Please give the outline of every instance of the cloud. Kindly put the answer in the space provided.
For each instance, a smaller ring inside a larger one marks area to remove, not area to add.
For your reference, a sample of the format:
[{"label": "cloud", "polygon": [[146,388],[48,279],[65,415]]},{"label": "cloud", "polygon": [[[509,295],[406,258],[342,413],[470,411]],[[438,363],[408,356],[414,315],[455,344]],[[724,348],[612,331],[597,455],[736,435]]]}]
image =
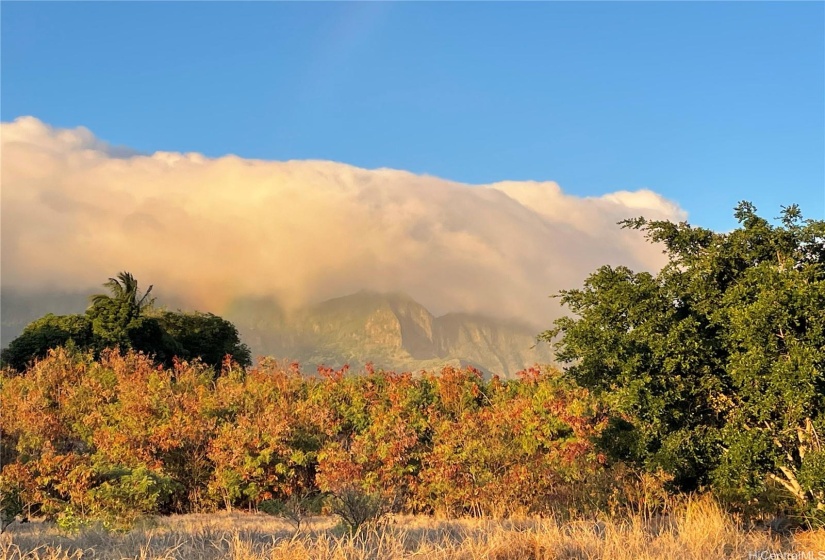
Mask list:
[{"label": "cloud", "polygon": [[622,191],[599,197],[571,197],[553,182],[506,182],[476,186],[389,169],[367,170],[328,161],[261,161],[229,156],[213,159],[198,154],[159,152],[146,156],[100,142],[88,129],[55,129],[30,116],[2,124],[2,286],[22,290],[54,289],[81,290],[95,287],[120,270],[130,270],[144,284],[196,307],[220,313],[233,298],[241,296],[273,296],[289,307],[363,290],[404,291],[436,313],[461,311],[520,318],[543,327],[559,312],[549,296],[560,289],[574,287],[601,264],[625,264],[637,270],[655,270],[664,263],[660,248],[649,245],[638,232],[621,230],[615,222],[633,216],[684,220],[685,212],[653,191]]}]

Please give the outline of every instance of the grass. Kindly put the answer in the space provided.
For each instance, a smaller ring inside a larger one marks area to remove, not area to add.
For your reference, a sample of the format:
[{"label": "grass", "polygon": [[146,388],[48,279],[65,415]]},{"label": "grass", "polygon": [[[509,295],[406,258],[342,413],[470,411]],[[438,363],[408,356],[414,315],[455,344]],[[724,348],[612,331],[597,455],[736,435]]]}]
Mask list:
[{"label": "grass", "polygon": [[791,560],[825,559],[825,530],[803,531],[781,536],[766,529],[744,529],[709,499],[688,500],[672,516],[653,518],[634,516],[623,520],[560,522],[549,519],[495,520],[486,519],[442,520],[424,517],[396,516],[383,526],[369,528],[351,536],[340,529],[333,517],[312,517],[298,533],[284,520],[260,514],[218,513],[166,517],[145,523],[122,535],[88,529],[76,535],[61,534],[53,525],[42,523],[14,524],[0,538],[0,558],[8,560],[130,559],[149,560],[193,559],[198,560],[297,560],[301,559],[358,560],[432,559],[437,560],[516,560],[609,559],[622,560],[768,558]]}]

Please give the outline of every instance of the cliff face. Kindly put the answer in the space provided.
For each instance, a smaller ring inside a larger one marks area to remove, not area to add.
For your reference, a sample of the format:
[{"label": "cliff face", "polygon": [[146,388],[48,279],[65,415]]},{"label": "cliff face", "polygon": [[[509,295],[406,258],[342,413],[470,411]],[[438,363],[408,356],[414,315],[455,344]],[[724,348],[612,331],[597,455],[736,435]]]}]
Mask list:
[{"label": "cliff face", "polygon": [[403,294],[382,294],[370,292],[360,292],[349,296],[334,299],[299,311],[288,317],[271,304],[236,304],[226,318],[234,322],[255,355],[271,355],[279,359],[299,361],[308,373],[320,365],[339,367],[346,363],[355,368],[370,360],[377,367],[398,370],[416,370],[437,368],[443,365],[471,365],[488,373],[511,376],[519,370],[537,363],[548,363],[553,360],[547,344],[536,345],[534,331],[525,325],[465,314],[449,314],[436,318],[424,307]]}]

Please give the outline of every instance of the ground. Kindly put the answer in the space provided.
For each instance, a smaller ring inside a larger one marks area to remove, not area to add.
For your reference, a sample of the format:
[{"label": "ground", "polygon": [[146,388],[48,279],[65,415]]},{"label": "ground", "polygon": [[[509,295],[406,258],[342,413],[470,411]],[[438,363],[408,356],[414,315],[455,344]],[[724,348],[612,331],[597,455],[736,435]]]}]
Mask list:
[{"label": "ground", "polygon": [[238,513],[195,514],[146,520],[127,533],[108,533],[99,529],[88,529],[74,535],[62,534],[52,525],[43,522],[15,523],[0,537],[0,558],[11,560],[83,560],[87,559],[140,560],[264,560],[324,559],[329,560],[390,560],[411,558],[442,560],[518,560],[595,559],[635,560],[684,559],[773,559],[794,560],[825,559],[825,530],[807,530],[779,536],[768,529],[744,529],[709,500],[690,501],[672,516],[651,518],[636,516],[622,520],[558,522],[548,519],[494,520],[485,519],[443,520],[427,517],[400,516],[391,518],[385,525],[351,536],[338,525],[334,517],[317,517],[306,520],[299,532],[285,520],[260,514]]}]

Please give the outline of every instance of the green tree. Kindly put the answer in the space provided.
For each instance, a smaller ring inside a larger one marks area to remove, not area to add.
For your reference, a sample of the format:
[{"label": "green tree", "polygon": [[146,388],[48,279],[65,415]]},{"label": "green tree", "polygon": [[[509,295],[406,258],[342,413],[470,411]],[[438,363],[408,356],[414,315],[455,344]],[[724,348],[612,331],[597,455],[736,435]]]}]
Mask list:
[{"label": "green tree", "polygon": [[131,342],[130,331],[139,331],[141,327],[145,327],[145,322],[140,321],[146,311],[150,310],[155,298],[149,298],[153,285],[141,296],[138,286],[138,282],[131,273],[123,271],[117,274],[116,278],[111,278],[103,285],[109,290],[110,294],[97,294],[90,297],[91,305],[87,312],[87,316],[91,319],[94,335],[105,347],[117,347],[124,349],[132,347]]},{"label": "green tree", "polygon": [[110,278],[103,286],[109,289],[110,294],[98,294],[91,297],[91,305],[86,313],[91,320],[95,346],[98,351],[108,348],[117,348],[123,351],[134,349],[152,355],[158,362],[170,364],[175,356],[183,356],[185,352],[183,348],[164,328],[160,320],[149,314],[155,301],[150,295],[153,288],[152,284],[142,295],[139,289],[138,282],[130,272],[119,272],[115,278]]},{"label": "green tree", "polygon": [[177,341],[181,348],[181,357],[202,359],[203,363],[213,367],[218,372],[224,359],[228,354],[238,365],[246,366],[251,365],[251,356],[249,348],[241,342],[237,329],[233,324],[211,313],[194,312],[190,313],[164,311],[158,317],[160,324],[167,333]]},{"label": "green tree", "polygon": [[107,348],[118,349],[123,352],[132,349],[151,356],[158,362],[171,366],[175,357],[187,359],[198,358],[218,372],[225,357],[229,355],[237,363],[244,367],[251,364],[249,348],[241,342],[236,327],[229,322],[211,313],[153,312],[152,307],[155,299],[150,297],[152,286],[142,294],[136,279],[129,272],[122,272],[104,284],[110,293],[93,295],[90,306],[84,315],[57,316],[50,314],[30,324],[0,355],[1,364],[22,372],[32,360],[45,357],[49,349],[69,345],[80,349],[93,350],[97,357]]},{"label": "green tree", "polygon": [[651,471],[660,468],[674,475],[676,487],[686,490],[712,485],[720,494],[741,503],[764,495],[772,480],[788,491],[801,506],[815,508],[825,500],[822,473],[823,456],[818,437],[825,421],[825,386],[822,375],[825,353],[825,221],[804,220],[797,205],[784,208],[777,226],[758,216],[753,205],[743,202],[735,209],[740,228],[725,234],[680,223],[639,218],[622,222],[625,227],[642,230],[650,241],[663,244],[670,261],[658,274],[636,273],[624,267],[602,267],[588,278],[582,288],[560,292],[561,301],[575,314],[558,320],[541,338],[556,341],[557,357],[568,365],[566,374],[604,399],[612,409],[612,420],[601,441],[613,457],[631,462]]},{"label": "green tree", "polygon": [[28,325],[18,337],[13,340],[10,344],[0,355],[0,361],[4,365],[22,372],[32,360],[45,357],[48,350],[68,345],[73,345],[79,348],[85,348],[91,345],[93,338],[91,321],[85,315],[72,315],[60,316],[49,314]]}]

